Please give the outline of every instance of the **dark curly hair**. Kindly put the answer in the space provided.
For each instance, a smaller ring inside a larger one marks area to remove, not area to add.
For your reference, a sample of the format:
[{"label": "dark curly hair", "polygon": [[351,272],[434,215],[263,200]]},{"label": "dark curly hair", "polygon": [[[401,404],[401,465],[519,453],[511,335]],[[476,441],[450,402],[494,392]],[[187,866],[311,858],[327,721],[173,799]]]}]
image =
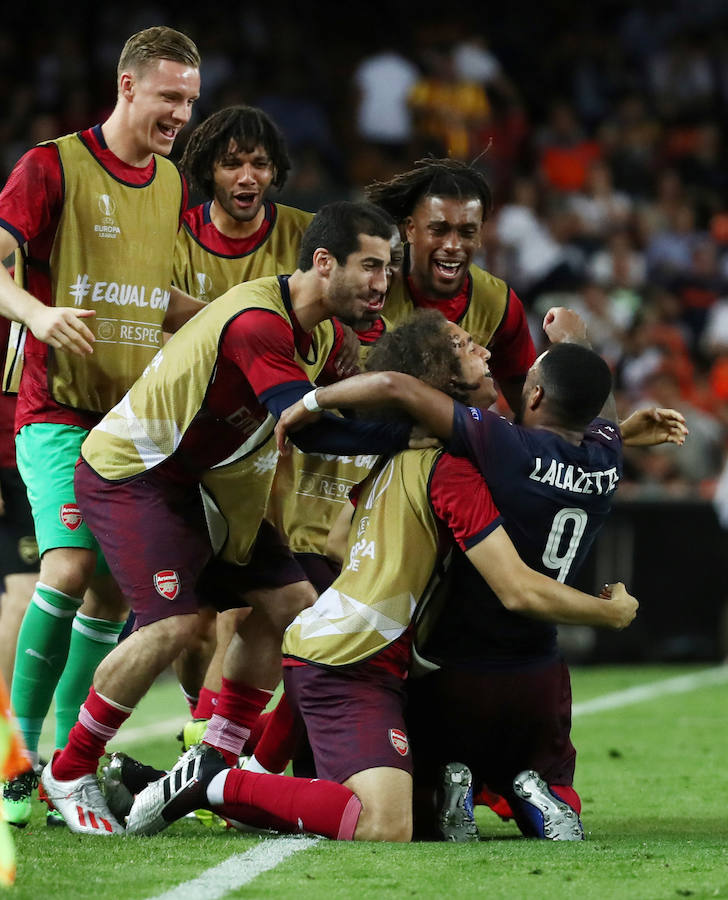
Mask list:
[{"label": "dark curly hair", "polygon": [[242,105],[225,108],[214,113],[197,126],[188,139],[179,165],[192,187],[203,192],[206,197],[212,197],[214,192],[213,166],[227,156],[231,141],[243,152],[250,153],[258,146],[262,146],[270,158],[274,169],[273,186],[279,189],[285,184],[291,165],[285,140],[277,125],[259,108]]},{"label": "dark curly hair", "polygon": [[454,351],[453,340],[447,328],[448,321],[442,313],[434,309],[416,310],[410,317],[391,332],[387,332],[379,338],[370,351],[365,364],[366,371],[395,371],[410,375],[462,402],[467,402],[469,391],[473,388],[465,383],[459,359]]},{"label": "dark curly hair", "polygon": [[367,199],[385,210],[399,223],[403,222],[414,210],[422,199],[429,196],[452,197],[464,200],[477,199],[482,203],[484,220],[492,210],[492,193],[484,175],[470,164],[453,159],[423,159],[416,161],[412,170],[397,175],[386,182],[375,182],[364,189]]}]

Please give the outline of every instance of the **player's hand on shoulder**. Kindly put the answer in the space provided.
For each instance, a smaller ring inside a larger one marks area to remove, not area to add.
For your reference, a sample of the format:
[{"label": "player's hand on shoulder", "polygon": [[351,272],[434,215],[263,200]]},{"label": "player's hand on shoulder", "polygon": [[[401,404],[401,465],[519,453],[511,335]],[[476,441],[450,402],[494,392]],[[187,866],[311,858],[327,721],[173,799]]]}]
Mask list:
[{"label": "player's hand on shoulder", "polygon": [[616,630],[621,630],[627,627],[635,618],[639,604],[635,597],[629,594],[624,584],[620,582],[612,584],[604,584],[599,596],[603,599],[608,600],[612,606],[613,616],[612,627]]},{"label": "player's hand on shoulder", "polygon": [[79,355],[85,355],[93,352],[94,335],[82,319],[96,315],[94,310],[65,307],[49,307],[38,303],[26,320],[26,325],[37,339],[55,348]]}]

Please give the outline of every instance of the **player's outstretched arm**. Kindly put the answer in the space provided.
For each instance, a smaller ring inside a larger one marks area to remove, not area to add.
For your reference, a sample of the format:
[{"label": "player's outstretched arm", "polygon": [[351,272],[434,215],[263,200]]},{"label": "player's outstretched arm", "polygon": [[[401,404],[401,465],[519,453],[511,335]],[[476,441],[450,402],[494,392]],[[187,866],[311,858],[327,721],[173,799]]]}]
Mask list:
[{"label": "player's outstretched arm", "polygon": [[628,626],[635,617],[638,606],[637,600],[627,592],[623,584],[606,585],[600,596],[593,596],[570,587],[531,569],[522,561],[504,528],[500,526],[472,548],[466,551],[467,556],[507,609],[535,618],[558,623],[600,626],[620,630]]},{"label": "player's outstretched arm", "polygon": [[655,407],[636,411],[619,424],[624,444],[631,446],[648,446],[663,443],[673,443],[682,446],[689,432],[683,416],[679,411],[672,409]]},{"label": "player's outstretched arm", "polygon": [[[444,439],[449,438],[452,432],[454,403],[452,399],[440,391],[409,375],[395,372],[372,372],[354,376],[324,387],[317,388],[314,395],[315,403],[320,409],[355,409],[370,410],[384,407],[401,409],[425,426],[434,436]],[[311,412],[301,400],[284,410],[275,429],[279,452],[285,452],[286,435],[316,420],[317,412]]]},{"label": "player's outstretched arm", "polygon": [[[82,319],[95,315],[95,310],[47,306],[15,283],[8,270],[0,262],[0,314],[11,320],[24,324],[37,339],[55,348],[83,355],[93,352],[94,335]],[[17,248],[17,241],[7,230],[0,228],[0,260],[5,259]]]}]

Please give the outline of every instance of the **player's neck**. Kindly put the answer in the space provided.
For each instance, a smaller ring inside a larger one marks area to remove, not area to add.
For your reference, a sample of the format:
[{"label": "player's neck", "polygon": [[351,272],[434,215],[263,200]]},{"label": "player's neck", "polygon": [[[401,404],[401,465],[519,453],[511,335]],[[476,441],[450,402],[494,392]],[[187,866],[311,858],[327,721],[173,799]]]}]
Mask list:
[{"label": "player's neck", "polygon": [[569,429],[544,420],[543,422],[532,423],[529,427],[536,429],[547,430],[556,434],[570,444],[577,446],[581,443],[584,437],[584,430],[579,430]]},{"label": "player's neck", "polygon": [[226,237],[234,239],[244,239],[252,236],[260,229],[265,217],[265,208],[263,204],[256,215],[252,220],[241,222],[232,217],[213,200],[210,205],[210,219],[217,230]]},{"label": "player's neck", "polygon": [[298,321],[303,330],[310,332],[318,324],[331,315],[327,309],[322,295],[320,278],[315,267],[304,272],[298,268],[289,278],[288,283],[292,307]]},{"label": "player's neck", "polygon": [[118,105],[107,120],[102,124],[101,129],[108,149],[119,159],[126,164],[141,168],[146,167],[151,161],[153,154],[147,145],[141,146],[136,138],[126,125],[121,109]]}]

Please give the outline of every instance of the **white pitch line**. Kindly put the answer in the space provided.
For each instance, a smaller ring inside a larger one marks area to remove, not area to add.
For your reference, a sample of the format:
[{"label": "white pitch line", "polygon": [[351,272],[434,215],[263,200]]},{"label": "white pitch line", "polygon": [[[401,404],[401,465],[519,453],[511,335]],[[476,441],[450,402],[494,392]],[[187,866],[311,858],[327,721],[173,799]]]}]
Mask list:
[{"label": "white pitch line", "polygon": [[728,682],[728,664],[688,675],[676,677],[634,687],[604,695],[579,703],[572,704],[572,717],[620,708],[671,694],[686,693],[701,687],[723,684]]},{"label": "white pitch line", "polygon": [[248,883],[264,872],[274,868],[291,855],[315,845],[319,839],[306,837],[269,838],[247,852],[230,857],[218,865],[205,871],[199,876],[152,898],[152,900],[187,900],[191,897],[202,897],[206,900],[216,900]]}]

